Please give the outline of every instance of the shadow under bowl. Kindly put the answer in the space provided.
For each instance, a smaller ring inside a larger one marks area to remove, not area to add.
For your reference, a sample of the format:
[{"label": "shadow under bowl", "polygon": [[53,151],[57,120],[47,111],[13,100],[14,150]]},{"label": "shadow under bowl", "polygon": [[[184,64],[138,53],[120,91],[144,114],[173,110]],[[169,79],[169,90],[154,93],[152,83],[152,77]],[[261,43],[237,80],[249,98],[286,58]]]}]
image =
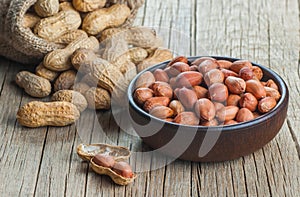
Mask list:
[{"label": "shadow under bowl", "polygon": [[[138,74],[131,82],[128,89],[129,111],[131,122],[133,127],[144,143],[148,145],[155,150],[172,157],[197,162],[213,162],[231,160],[250,154],[261,148],[272,140],[280,130],[286,118],[289,98],[289,94],[287,86],[281,77],[273,71],[265,67],[255,63],[252,64],[261,68],[264,74],[263,81],[270,79],[274,80],[278,86],[281,97],[274,109],[267,113],[253,120],[246,122],[233,125],[208,127],[202,126],[194,126],[182,125],[162,120],[155,117],[149,114],[136,104],[133,98],[134,87],[137,79],[140,75],[147,71],[153,71],[159,68],[164,69],[169,61],[166,61],[145,70]],[[218,60],[227,60],[232,62],[240,59],[226,57],[210,56]],[[190,62],[200,57],[188,57]]]}]

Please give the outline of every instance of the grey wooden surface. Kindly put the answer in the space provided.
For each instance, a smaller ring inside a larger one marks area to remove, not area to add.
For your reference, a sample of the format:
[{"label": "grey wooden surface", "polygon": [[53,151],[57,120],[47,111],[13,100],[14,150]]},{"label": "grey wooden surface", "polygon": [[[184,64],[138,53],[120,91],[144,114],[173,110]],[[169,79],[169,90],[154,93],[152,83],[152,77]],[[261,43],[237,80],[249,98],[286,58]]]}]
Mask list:
[{"label": "grey wooden surface", "polygon": [[[159,169],[139,173],[136,182],[126,187],[117,186],[107,177],[97,175],[91,171],[86,163],[82,163],[76,154],[76,146],[83,142],[109,142],[130,147],[132,151],[149,150],[136,136],[129,135],[131,128],[125,128],[126,132],[119,128],[113,119],[111,112],[98,112],[97,117],[87,114],[83,118],[84,130],[75,127],[30,129],[21,127],[16,121],[15,116],[19,107],[32,99],[20,90],[14,83],[14,77],[17,72],[29,68],[0,57],[0,181],[0,196],[150,196],[295,196],[299,196],[300,190],[300,102],[299,98],[300,86],[299,53],[300,49],[299,22],[299,12],[300,4],[299,0],[274,1],[262,0],[235,0],[213,1],[193,0],[189,1],[171,0],[146,0],[145,6],[141,8],[135,24],[154,27],[165,40],[165,45],[171,49],[175,54],[186,55],[213,55],[230,56],[247,59],[269,67],[281,75],[288,85],[290,92],[290,102],[287,119],[277,137],[260,150],[250,155],[231,161],[219,163],[196,163],[179,160]],[[146,161],[142,163],[131,164],[155,167],[156,161]],[[100,123],[105,132],[99,132],[98,122]],[[103,134],[108,137],[104,141]]]}]

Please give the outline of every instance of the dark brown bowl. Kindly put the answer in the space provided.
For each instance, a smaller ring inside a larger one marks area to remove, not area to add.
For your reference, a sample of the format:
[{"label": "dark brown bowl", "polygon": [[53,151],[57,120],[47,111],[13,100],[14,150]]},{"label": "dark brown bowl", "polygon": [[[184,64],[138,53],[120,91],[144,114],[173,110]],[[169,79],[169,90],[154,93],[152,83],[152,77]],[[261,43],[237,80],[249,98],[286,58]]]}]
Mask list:
[{"label": "dark brown bowl", "polygon": [[[278,102],[277,106],[269,112],[251,121],[227,126],[217,126],[213,127],[197,126],[187,126],[161,120],[147,113],[134,102],[133,97],[134,86],[137,79],[141,74],[147,71],[153,71],[159,68],[164,68],[168,62],[163,62],[141,72],[133,79],[128,88],[129,110],[133,127],[137,133],[142,139],[144,143],[156,150],[170,156],[180,159],[201,162],[210,162],[230,160],[238,158],[252,153],[261,148],[273,139],[280,130],[286,118],[289,98],[288,88],[282,78],[273,71],[263,66],[254,63],[252,64],[259,67],[263,70],[264,76],[263,80],[269,79],[273,79],[276,83],[282,96]],[[224,57],[218,57],[212,56],[216,59],[235,61],[239,59]],[[190,57],[188,61],[192,61],[200,57]]]}]

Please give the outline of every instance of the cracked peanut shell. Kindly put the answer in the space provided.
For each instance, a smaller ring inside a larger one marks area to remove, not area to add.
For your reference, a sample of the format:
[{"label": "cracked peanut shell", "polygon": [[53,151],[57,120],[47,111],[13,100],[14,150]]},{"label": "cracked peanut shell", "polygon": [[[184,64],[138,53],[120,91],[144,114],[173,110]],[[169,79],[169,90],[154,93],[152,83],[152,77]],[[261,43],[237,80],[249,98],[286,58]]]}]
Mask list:
[{"label": "cracked peanut shell", "polygon": [[90,161],[91,165],[91,167],[97,174],[104,175],[108,175],[116,184],[123,185],[127,185],[132,182],[133,182],[136,177],[138,177],[134,173],[132,178],[127,178],[120,175],[113,171],[111,168],[105,167],[98,165],[94,162],[93,163],[93,158],[98,154],[109,155],[113,157],[115,161],[123,161],[129,158],[130,154],[130,152],[128,148],[120,146],[115,146],[107,144],[102,144],[98,143],[100,144],[82,144],[78,145],[77,149],[77,153],[80,158],[81,158],[85,161]]}]

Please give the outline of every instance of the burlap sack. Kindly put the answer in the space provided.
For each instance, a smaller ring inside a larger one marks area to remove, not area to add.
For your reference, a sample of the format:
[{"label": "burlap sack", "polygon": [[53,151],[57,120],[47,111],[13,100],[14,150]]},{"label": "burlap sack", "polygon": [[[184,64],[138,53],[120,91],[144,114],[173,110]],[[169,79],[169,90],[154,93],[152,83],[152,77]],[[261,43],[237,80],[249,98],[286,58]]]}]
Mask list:
[{"label": "burlap sack", "polygon": [[[54,43],[49,42],[36,36],[29,28],[24,28],[22,25],[23,16],[27,11],[37,0],[0,0],[1,4],[0,9],[0,55],[12,60],[22,63],[27,64],[36,64],[40,62],[44,56],[44,55],[53,50],[62,47]],[[116,3],[123,3],[128,5],[131,10],[131,15],[124,24],[123,26],[131,26],[136,16],[139,7],[141,7],[145,0],[108,0],[107,6]]]}]

